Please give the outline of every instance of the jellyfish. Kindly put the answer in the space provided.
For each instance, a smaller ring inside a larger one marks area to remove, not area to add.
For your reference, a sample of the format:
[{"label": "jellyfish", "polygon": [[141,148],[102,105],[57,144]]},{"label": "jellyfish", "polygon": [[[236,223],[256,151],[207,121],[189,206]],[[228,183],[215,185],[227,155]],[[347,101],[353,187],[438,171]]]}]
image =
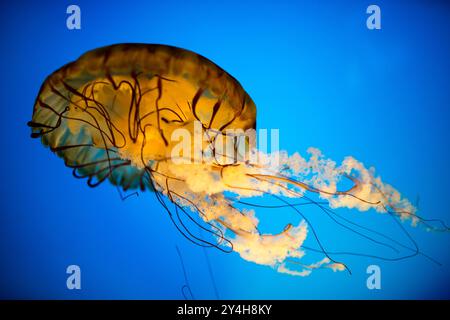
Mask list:
[{"label": "jellyfish", "polygon": [[[95,187],[107,180],[122,191],[136,190],[152,192],[180,233],[193,243],[205,247],[214,247],[225,252],[236,252],[244,259],[258,264],[270,266],[279,272],[300,276],[307,276],[315,269],[328,268],[334,271],[349,270],[346,264],[333,258],[319,240],[316,230],[294,201],[313,204],[331,217],[332,209],[349,208],[359,211],[371,210],[390,215],[402,222],[409,221],[413,225],[421,224],[431,228],[430,221],[418,216],[414,205],[392,186],[383,182],[373,168],[366,168],[363,163],[349,156],[339,164],[325,157],[319,149],[309,148],[307,157],[282,151],[266,153],[255,147],[256,133],[256,105],[236,79],[207,58],[187,50],[166,45],[144,44],[118,44],[92,50],[54,72],[43,83],[35,102],[30,126],[32,138],[40,138],[41,142],[60,157],[76,178],[86,178],[89,187]],[[261,231],[257,204],[248,201],[268,196],[277,202],[272,208],[288,207],[298,213],[301,218],[298,223],[287,222],[282,230],[270,233]],[[305,240],[310,235],[317,238],[318,252],[323,256],[316,261],[305,263]],[[196,228],[209,237],[199,236]],[[414,247],[413,254],[420,252]]]}]

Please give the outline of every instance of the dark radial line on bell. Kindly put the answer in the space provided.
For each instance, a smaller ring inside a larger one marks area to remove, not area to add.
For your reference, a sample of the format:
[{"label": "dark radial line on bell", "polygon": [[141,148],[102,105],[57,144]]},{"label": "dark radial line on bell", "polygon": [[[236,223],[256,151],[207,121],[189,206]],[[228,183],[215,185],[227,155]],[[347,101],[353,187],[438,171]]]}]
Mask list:
[{"label": "dark radial line on bell", "polygon": [[135,129],[136,137],[139,133],[141,120],[140,116],[141,110],[140,108],[142,99],[142,92],[140,84],[138,78],[140,74],[141,73],[136,73],[132,75],[135,82],[135,102],[136,106],[135,119]]},{"label": "dark radial line on bell", "polygon": [[194,96],[192,100],[192,104],[190,106],[192,109],[193,114],[196,119],[200,122],[202,122],[201,121],[198,116],[196,112],[196,107],[199,100],[204,91],[203,88],[199,88]]},{"label": "dark radial line on bell", "polygon": [[176,105],[178,109],[179,109],[183,116],[186,121],[187,119],[187,118],[180,106],[177,104]]},{"label": "dark radial line on bell", "polygon": [[162,97],[162,78],[158,76],[157,86],[158,90],[158,95],[155,101],[155,105],[157,118],[157,126],[162,139],[163,139],[164,142],[166,147],[168,146],[168,142],[164,135],[163,131],[161,127],[160,111],[159,106],[159,102]]},{"label": "dark radial line on bell", "polygon": [[235,113],[232,119],[222,126],[219,130],[221,131],[225,129],[227,127],[232,123],[236,120],[235,119],[239,117],[242,113],[245,107],[246,101],[246,97],[244,96],[242,103],[242,105],[240,111]]},{"label": "dark radial line on bell", "polygon": [[70,99],[67,99],[69,98],[65,96],[51,84],[49,84],[51,92],[55,93],[58,96],[64,99],[65,100],[70,102]]},{"label": "dark radial line on bell", "polygon": [[213,109],[210,121],[209,122],[208,129],[210,129],[214,120],[221,106],[222,101],[219,99],[215,104],[213,107]]},{"label": "dark radial line on bell", "polygon": [[[136,125],[136,117],[135,100],[136,96],[135,95],[135,89],[132,85],[131,88],[131,96],[129,108],[128,119],[128,133],[130,137],[130,138],[134,143],[137,139],[137,136],[135,131]],[[134,115],[134,120],[133,117],[133,113]]]}]

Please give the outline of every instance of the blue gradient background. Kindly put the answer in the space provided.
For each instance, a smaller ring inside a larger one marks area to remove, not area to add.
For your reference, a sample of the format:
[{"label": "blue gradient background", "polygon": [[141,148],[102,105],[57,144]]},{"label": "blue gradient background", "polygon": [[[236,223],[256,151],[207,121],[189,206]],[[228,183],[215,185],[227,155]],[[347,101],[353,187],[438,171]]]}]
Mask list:
[{"label": "blue gradient background", "polygon": [[[449,171],[450,43],[450,5],[436,1],[375,1],[382,9],[382,31],[370,31],[365,27],[367,1],[156,1],[139,1],[74,1],[82,10],[82,31],[69,31],[65,25],[67,1],[16,1],[8,5],[1,3],[1,127],[0,298],[60,299],[95,298],[164,298],[183,299],[180,288],[185,282],[175,246],[180,248],[195,298],[215,298],[203,250],[191,244],[179,235],[152,194],[146,193],[122,202],[114,188],[107,184],[91,190],[84,181],[74,179],[62,161],[30,137],[26,122],[30,120],[34,100],[42,82],[48,74],[88,50],[113,43],[130,42],[163,43],[190,49],[211,59],[239,80],[258,106],[258,127],[280,129],[281,149],[304,153],[308,147],[315,146],[337,161],[350,154],[369,166],[374,165],[381,176],[413,201],[419,196],[421,215],[449,221],[448,196]],[[305,278],[292,277],[243,260],[236,254],[224,254],[216,250],[208,251],[220,298],[281,298],[290,299],[335,298],[377,299],[450,298],[450,236],[407,227],[424,251],[444,264],[440,267],[420,256],[395,263],[363,258],[345,257],[354,274],[320,270]],[[321,229],[321,217],[312,211],[318,220],[317,229],[328,248],[366,249],[383,254],[324,223]],[[339,212],[381,231],[392,232],[400,239],[405,239],[386,216],[344,210]],[[80,265],[82,272],[82,290],[67,291],[65,268],[71,264]],[[366,266],[379,264],[382,271],[382,290],[366,289]],[[287,219],[281,210],[267,216],[276,224]]]}]

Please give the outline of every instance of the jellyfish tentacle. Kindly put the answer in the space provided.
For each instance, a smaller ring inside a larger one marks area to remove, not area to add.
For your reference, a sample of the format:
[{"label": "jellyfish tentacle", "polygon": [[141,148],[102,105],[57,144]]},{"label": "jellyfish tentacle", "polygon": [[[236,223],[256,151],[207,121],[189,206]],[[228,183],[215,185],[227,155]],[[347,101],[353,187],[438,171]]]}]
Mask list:
[{"label": "jellyfish tentacle", "polygon": [[[323,254],[332,262],[337,265],[340,265],[352,275],[351,269],[345,264],[341,262],[335,260],[328,254],[320,240],[317,234],[315,229],[310,222],[303,213],[294,206],[293,206],[288,202],[282,198],[277,196],[276,194],[271,193],[264,190],[247,187],[242,187],[234,185],[224,182],[231,190],[239,189],[244,190],[250,190],[260,192],[271,196],[287,205],[297,212],[307,224],[309,228],[313,233],[314,238],[317,243],[321,249]],[[289,223],[284,230],[288,231],[291,226]],[[221,174],[223,178],[223,167],[222,169]]]},{"label": "jellyfish tentacle", "polygon": [[185,284],[182,286],[181,291],[185,300],[188,300],[187,296],[185,293],[185,289],[189,291],[188,292],[190,295],[192,300],[196,300],[195,299],[190,286],[189,281],[183,259],[180,251],[178,247],[179,246],[175,246],[180,262],[182,268]]},{"label": "jellyfish tentacle", "polygon": [[[331,215],[333,215],[342,220],[352,225],[365,230],[376,235],[386,239],[405,249],[414,251],[415,249],[409,247],[389,236],[375,230],[354,222],[338,214],[332,210],[323,206],[328,204],[328,202],[322,201],[315,201],[311,199],[305,195],[302,197],[308,200],[308,202],[298,203],[291,204],[291,206],[298,206],[315,205],[322,210],[327,211]],[[285,204],[281,205],[261,205],[240,200],[232,200],[244,205],[253,207],[268,208],[283,208],[290,206]],[[436,261],[422,252],[419,253],[430,259],[434,262]],[[331,254],[343,254],[345,253],[329,252]],[[394,251],[399,252],[397,249]],[[349,252],[345,254],[350,254]]]}]

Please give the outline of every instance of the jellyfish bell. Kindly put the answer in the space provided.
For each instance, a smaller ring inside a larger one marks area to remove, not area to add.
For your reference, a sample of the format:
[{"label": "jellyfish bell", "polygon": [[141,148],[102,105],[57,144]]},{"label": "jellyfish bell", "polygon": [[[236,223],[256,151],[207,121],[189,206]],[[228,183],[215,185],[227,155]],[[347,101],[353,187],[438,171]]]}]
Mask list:
[{"label": "jellyfish bell", "polygon": [[[317,238],[320,251],[325,256],[320,261],[308,264],[302,263],[305,252],[302,248],[309,232],[316,237],[316,232],[307,218],[291,204],[290,199],[305,199],[308,193],[316,194],[329,204],[326,209],[344,207],[363,211],[371,209],[389,213],[404,220],[409,219],[414,223],[423,222],[415,213],[415,207],[395,189],[381,180],[374,172],[352,157],[348,157],[339,165],[323,156],[318,149],[309,149],[309,158],[304,158],[297,153],[290,156],[283,152],[278,153],[279,162],[264,161],[271,156],[255,149],[256,105],[235,78],[209,60],[191,51],[164,45],[138,44],[119,44],[92,50],[51,74],[42,85],[34,106],[32,119],[29,123],[33,137],[38,138],[62,159],[77,178],[87,178],[88,185],[94,187],[107,180],[124,190],[140,189],[153,191],[180,232],[195,244],[238,252],[242,258],[260,264],[271,266],[280,272],[303,276],[318,268],[329,268],[335,271],[345,270],[345,265],[330,256]],[[241,208],[237,205],[244,198],[260,197],[265,195],[271,196],[285,206],[297,211],[302,217],[298,224],[289,223],[278,233],[262,233],[259,229],[259,220],[254,208]],[[204,240],[192,232],[186,221],[212,234],[216,243]],[[342,180],[350,181],[351,187],[341,190],[339,186]],[[236,150],[243,146],[245,150],[236,156]],[[248,161],[246,153],[257,156]],[[199,223],[193,213],[197,214],[203,224]],[[180,149],[180,139],[184,144]]]},{"label": "jellyfish bell", "polygon": [[167,46],[130,44],[112,46],[91,51],[83,55],[76,61],[68,64],[50,75],[43,84],[35,104],[32,123],[34,136],[42,136],[43,143],[58,150],[58,154],[64,158],[68,164],[81,165],[92,164],[82,168],[85,173],[102,178],[107,174],[110,181],[126,188],[133,187],[128,185],[130,176],[122,173],[123,169],[110,172],[106,171],[98,173],[106,163],[91,164],[96,160],[109,156],[129,160],[137,169],[147,165],[148,161],[169,158],[173,143],[170,138],[173,130],[182,127],[192,130],[194,120],[200,121],[204,127],[220,130],[239,128],[255,128],[256,108],[252,100],[235,79],[207,59],[190,51]]}]

